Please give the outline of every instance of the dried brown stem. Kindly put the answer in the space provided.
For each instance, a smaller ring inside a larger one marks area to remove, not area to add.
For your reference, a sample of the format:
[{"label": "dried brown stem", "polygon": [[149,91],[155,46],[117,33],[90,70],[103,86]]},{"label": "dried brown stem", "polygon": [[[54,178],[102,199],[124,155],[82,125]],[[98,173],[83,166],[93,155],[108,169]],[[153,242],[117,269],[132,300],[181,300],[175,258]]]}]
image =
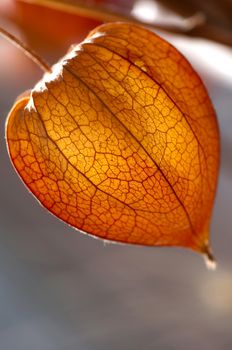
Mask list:
[{"label": "dried brown stem", "polygon": [[200,37],[218,42],[227,45],[232,46],[232,38],[231,33],[221,28],[213,26],[208,23],[203,13],[197,12],[192,16],[188,18],[183,18],[183,22],[179,25],[175,25],[167,23],[158,23],[142,21],[131,14],[128,14],[117,12],[103,6],[96,6],[96,4],[86,3],[76,1],[74,4],[68,2],[52,0],[19,0],[22,2],[34,4],[52,9],[53,9],[87,17],[97,19],[104,22],[124,21],[136,23],[148,26],[154,29],[170,33],[186,35],[192,37]]},{"label": "dried brown stem", "polygon": [[114,11],[109,8],[102,6],[96,6],[96,4],[84,3],[76,1],[75,4],[65,2],[61,1],[51,0],[19,0],[25,3],[34,4],[45,7],[81,16],[85,16],[91,18],[97,19],[104,22],[125,21],[145,25],[158,30],[163,30],[169,32],[183,34],[202,24],[202,15],[198,13],[186,19],[183,19],[183,24],[177,25],[167,23],[156,23],[144,21],[136,17],[131,14],[122,13]]},{"label": "dried brown stem", "polygon": [[17,47],[23,51],[26,56],[27,56],[40,67],[43,71],[51,73],[51,69],[49,65],[35,52],[28,46],[13,35],[1,27],[0,28],[0,35],[2,36],[12,43]]}]

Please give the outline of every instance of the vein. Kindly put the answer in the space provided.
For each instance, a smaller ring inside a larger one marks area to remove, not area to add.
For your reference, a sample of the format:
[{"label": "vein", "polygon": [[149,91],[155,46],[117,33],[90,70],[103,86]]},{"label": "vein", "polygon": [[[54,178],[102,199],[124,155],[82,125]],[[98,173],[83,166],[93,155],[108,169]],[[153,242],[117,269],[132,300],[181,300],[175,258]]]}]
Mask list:
[{"label": "vein", "polygon": [[173,187],[171,183],[158,164],[155,160],[148,152],[145,148],[137,138],[122,122],[117,116],[108,106],[96,93],[93,88],[92,88],[78,75],[66,66],[62,67],[67,71],[80,82],[90,91],[91,91],[102,104],[119,123],[134,140],[141,148],[150,160],[151,160],[163,177],[168,185],[171,189],[175,197],[179,204],[182,208],[185,214],[191,230],[194,235],[196,234],[188,212],[184,204]]}]

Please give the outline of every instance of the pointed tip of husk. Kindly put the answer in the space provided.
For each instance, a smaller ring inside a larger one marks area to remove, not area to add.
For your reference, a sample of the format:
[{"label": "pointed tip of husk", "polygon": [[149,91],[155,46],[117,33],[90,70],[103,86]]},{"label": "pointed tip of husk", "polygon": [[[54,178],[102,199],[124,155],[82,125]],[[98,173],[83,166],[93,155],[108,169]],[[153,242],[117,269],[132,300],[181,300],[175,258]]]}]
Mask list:
[{"label": "pointed tip of husk", "polygon": [[209,245],[205,245],[203,252],[202,252],[204,256],[205,264],[206,262],[206,267],[210,270],[216,270],[217,266],[217,262],[216,261]]}]

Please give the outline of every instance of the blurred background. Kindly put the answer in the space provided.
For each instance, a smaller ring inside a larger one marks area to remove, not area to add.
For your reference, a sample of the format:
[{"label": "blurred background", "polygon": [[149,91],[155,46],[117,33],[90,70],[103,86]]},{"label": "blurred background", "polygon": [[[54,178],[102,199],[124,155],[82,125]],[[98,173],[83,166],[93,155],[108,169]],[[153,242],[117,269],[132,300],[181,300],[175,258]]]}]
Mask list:
[{"label": "blurred background", "polygon": [[39,1],[49,4],[50,8],[12,0],[0,0],[0,25],[26,42],[52,65],[67,51],[70,44],[80,42],[93,27],[110,17],[143,21],[153,29],[157,26],[160,35],[166,38],[184,53],[204,80],[217,112],[221,133],[221,168],[216,201],[211,225],[212,245],[219,265],[215,273],[207,270],[201,257],[189,251],[172,248],[150,248],[107,244],[82,234],[58,220],[43,209],[26,189],[13,169],[6,150],[4,131],[5,119],[17,96],[34,85],[42,76],[40,70],[17,49],[0,37],[0,243],[0,350],[103,350],[134,349],[178,350],[183,349],[228,350],[232,348],[232,131],[232,5],[232,1],[181,1],[115,0],[81,1]]}]

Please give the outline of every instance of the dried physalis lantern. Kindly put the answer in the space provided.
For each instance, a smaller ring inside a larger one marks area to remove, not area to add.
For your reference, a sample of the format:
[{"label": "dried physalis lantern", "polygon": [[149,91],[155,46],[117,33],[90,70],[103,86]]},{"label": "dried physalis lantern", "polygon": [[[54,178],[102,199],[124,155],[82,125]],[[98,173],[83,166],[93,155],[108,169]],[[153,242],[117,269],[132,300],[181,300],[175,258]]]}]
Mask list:
[{"label": "dried physalis lantern", "polygon": [[90,33],[84,42],[76,46],[47,73],[31,92],[17,101],[9,114],[6,131],[9,153],[14,166],[23,181],[44,207],[61,219],[74,227],[105,240],[152,246],[178,246],[190,248],[207,256],[213,260],[209,247],[209,225],[217,181],[219,158],[219,133],[215,113],[203,83],[186,59],[171,45],[155,34],[139,26],[126,23],[114,23],[100,26]]}]

